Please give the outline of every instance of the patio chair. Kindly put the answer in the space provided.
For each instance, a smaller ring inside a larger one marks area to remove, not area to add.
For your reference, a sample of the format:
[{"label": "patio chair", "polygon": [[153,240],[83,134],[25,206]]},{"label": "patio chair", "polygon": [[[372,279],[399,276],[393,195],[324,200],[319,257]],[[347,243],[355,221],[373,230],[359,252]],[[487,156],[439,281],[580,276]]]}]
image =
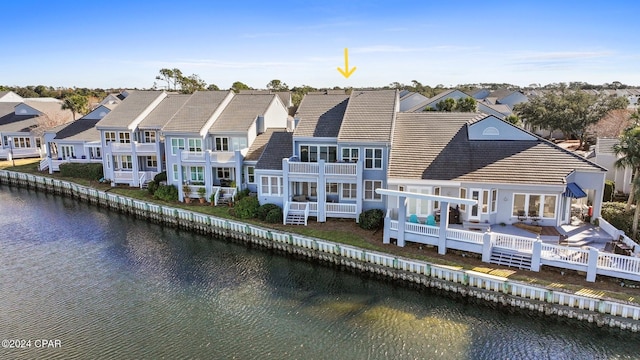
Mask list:
[{"label": "patio chair", "polygon": [[436,224],[435,218],[434,215],[428,215],[425,221],[425,225],[435,226]]},{"label": "patio chair", "polygon": [[526,220],[527,216],[524,210],[518,210],[517,214],[517,218],[519,222],[524,222],[522,221]]},{"label": "patio chair", "polygon": [[420,224],[418,223],[420,223],[418,218],[416,214],[411,214],[409,218],[409,222],[412,223]]},{"label": "patio chair", "polygon": [[539,216],[537,211],[531,211],[529,214],[530,219],[532,220],[532,224],[538,225],[537,224],[540,219],[540,216]]}]

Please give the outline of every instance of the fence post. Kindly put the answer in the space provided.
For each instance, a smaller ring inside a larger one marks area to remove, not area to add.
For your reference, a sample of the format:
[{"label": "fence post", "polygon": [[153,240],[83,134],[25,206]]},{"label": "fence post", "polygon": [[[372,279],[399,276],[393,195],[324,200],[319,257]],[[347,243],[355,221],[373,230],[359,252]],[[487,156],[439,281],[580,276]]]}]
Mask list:
[{"label": "fence post", "polygon": [[493,234],[488,231],[483,234],[483,240],[482,257],[482,261],[486,263],[490,262],[492,247],[492,235]]},{"label": "fence post", "polygon": [[533,244],[532,254],[531,267],[531,271],[538,272],[540,271],[541,261],[541,255],[542,243],[540,239],[540,238],[539,234],[537,239]]},{"label": "fence post", "polygon": [[588,247],[589,249],[587,272],[587,276],[586,280],[589,282],[595,282],[596,278],[597,263],[599,254],[598,250],[592,247]]}]

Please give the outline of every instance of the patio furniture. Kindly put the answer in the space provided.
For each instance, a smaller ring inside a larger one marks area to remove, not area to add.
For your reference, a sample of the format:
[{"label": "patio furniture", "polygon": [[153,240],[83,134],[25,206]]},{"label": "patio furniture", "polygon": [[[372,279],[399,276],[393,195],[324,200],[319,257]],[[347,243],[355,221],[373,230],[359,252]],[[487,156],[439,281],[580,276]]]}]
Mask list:
[{"label": "patio furniture", "polygon": [[436,225],[436,221],[434,215],[428,215],[425,221],[425,225],[435,226]]},{"label": "patio furniture", "polygon": [[530,218],[532,222],[532,225],[537,225],[538,221],[540,220],[540,216],[539,216],[537,211],[531,211],[529,215]]},{"label": "patio furniture", "polygon": [[518,221],[523,222],[525,219],[526,221],[527,216],[524,210],[518,210],[517,215],[517,217]]},{"label": "patio furniture", "polygon": [[418,218],[416,214],[411,214],[409,218],[409,222],[412,223],[420,224],[418,223],[420,223]]}]

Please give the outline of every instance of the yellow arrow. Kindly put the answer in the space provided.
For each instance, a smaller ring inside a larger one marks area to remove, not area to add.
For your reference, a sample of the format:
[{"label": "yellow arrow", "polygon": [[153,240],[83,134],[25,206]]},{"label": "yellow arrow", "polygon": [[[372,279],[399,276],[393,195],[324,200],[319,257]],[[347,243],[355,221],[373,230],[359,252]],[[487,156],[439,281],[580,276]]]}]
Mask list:
[{"label": "yellow arrow", "polygon": [[338,67],[337,69],[345,78],[349,78],[353,73],[356,69],[356,67],[353,67],[350,71],[349,69],[348,54],[348,50],[346,47],[344,50],[345,65],[345,69],[343,70],[342,68]]}]

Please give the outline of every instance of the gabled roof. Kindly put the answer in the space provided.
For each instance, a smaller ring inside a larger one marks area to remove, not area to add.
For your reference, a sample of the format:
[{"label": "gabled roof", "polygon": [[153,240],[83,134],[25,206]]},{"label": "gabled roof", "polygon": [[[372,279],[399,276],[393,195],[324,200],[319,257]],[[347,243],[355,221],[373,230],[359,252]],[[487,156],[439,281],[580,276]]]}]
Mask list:
[{"label": "gabled roof", "polygon": [[107,127],[116,128],[120,127],[125,128],[127,127],[164,93],[164,91],[132,91],[126,99],[102,119],[98,122],[97,127]]},{"label": "gabled roof", "polygon": [[209,133],[236,132],[247,132],[258,116],[263,116],[272,102],[276,101],[276,95],[267,93],[252,94],[240,93],[233,98],[225,108],[209,130]]},{"label": "gabled roof", "polygon": [[562,185],[569,174],[576,170],[593,171],[605,171],[601,167],[585,159],[560,148],[549,142],[537,137],[533,140],[469,140],[467,130],[470,123],[478,122],[476,113],[464,113],[424,112],[426,113],[402,113],[397,116],[388,172],[390,178],[444,180],[492,183],[538,184]]},{"label": "gabled roof", "polygon": [[170,120],[189,99],[190,95],[180,94],[168,94],[157,107],[156,107],[142,120],[138,126],[141,129],[160,129]]},{"label": "gabled roof", "polygon": [[433,97],[423,101],[412,107],[406,110],[406,112],[422,112],[426,107],[430,107],[435,108],[435,105],[442,100],[453,95],[455,93],[460,93],[457,97],[472,97],[461,90],[456,89],[452,89],[441,92]]},{"label": "gabled roof", "polygon": [[100,119],[82,119],[82,118],[71,123],[61,126],[56,132],[55,140],[84,141],[100,141],[100,132],[94,127]]},{"label": "gabled roof", "polygon": [[166,124],[163,128],[164,131],[200,132],[204,126],[218,108],[225,98],[229,95],[229,91],[195,91],[189,98],[179,111]]},{"label": "gabled roof", "polygon": [[380,91],[353,91],[350,96],[349,100],[338,136],[338,141],[375,142],[391,142],[391,132],[399,103],[398,90],[382,90]]},{"label": "gabled roof", "polygon": [[16,102],[0,102],[0,131],[9,132],[29,132],[35,128],[38,125],[37,116],[27,115],[15,115],[15,107],[22,103]]},{"label": "gabled roof", "polygon": [[258,135],[253,142],[249,148],[247,153],[244,159],[246,161],[258,161],[265,149],[267,144],[270,140],[274,132],[284,132],[287,130],[284,128],[269,128],[263,133]]},{"label": "gabled roof", "polygon": [[37,100],[33,99],[26,99],[23,103],[36,110],[44,115],[52,115],[58,113],[68,115],[68,119],[72,119],[72,112],[69,110],[62,110],[62,102],[56,99],[50,100],[49,99],[42,101]]},{"label": "gabled roof", "polygon": [[311,93],[304,96],[294,117],[300,120],[294,132],[294,136],[299,137],[329,137],[334,138],[338,136],[348,102],[349,96],[344,93],[340,94]]},{"label": "gabled roof", "polygon": [[280,132],[274,132],[269,140],[256,165],[256,169],[269,170],[282,170],[282,159],[291,157],[293,153],[292,150],[293,142],[292,137],[293,133],[284,131]]}]

